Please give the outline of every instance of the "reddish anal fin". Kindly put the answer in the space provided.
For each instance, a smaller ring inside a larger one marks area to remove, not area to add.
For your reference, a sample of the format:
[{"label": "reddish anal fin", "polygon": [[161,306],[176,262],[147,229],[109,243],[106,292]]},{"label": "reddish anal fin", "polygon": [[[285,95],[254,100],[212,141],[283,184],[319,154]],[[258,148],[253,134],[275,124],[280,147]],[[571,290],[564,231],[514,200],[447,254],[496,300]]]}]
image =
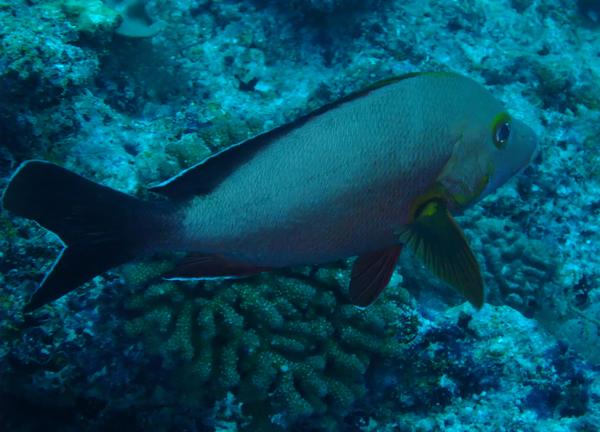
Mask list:
[{"label": "reddish anal fin", "polygon": [[213,278],[244,277],[253,275],[271,269],[264,267],[256,267],[248,264],[232,261],[218,255],[208,255],[193,253],[187,255],[174,269],[163,276],[167,279],[209,279]]},{"label": "reddish anal fin", "polygon": [[357,306],[366,307],[373,303],[387,285],[394,271],[399,256],[402,249],[402,244],[391,247],[358,257],[354,263],[352,270],[349,293],[352,303]]}]

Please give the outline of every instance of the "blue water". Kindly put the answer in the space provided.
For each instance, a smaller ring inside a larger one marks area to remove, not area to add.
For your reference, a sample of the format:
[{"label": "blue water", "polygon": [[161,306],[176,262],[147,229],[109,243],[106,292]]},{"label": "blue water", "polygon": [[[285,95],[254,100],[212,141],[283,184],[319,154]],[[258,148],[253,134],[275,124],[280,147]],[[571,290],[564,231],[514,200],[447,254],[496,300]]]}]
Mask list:
[{"label": "blue water", "polygon": [[199,0],[189,1],[13,0],[0,3],[0,190],[4,191],[21,162],[32,159],[49,161],[109,187],[149,200],[153,195],[146,189],[234,144],[298,118],[385,78],[421,71],[452,71],[477,81],[504,103],[511,115],[529,125],[539,137],[539,150],[529,166],[492,194],[456,217],[481,267],[487,302],[479,311],[431,273],[410,252],[403,253],[382,296],[365,310],[352,305],[348,291],[353,262],[343,260],[322,266],[297,267],[236,280],[169,281],[162,278],[182,257],[168,253],[134,260],[105,272],[81,287],[29,314],[22,311],[64,246],[56,236],[35,223],[3,208],[0,218],[0,431],[235,431],[600,431],[600,261],[598,257],[600,222],[600,5],[598,1],[520,0],[417,1],[339,0]]}]

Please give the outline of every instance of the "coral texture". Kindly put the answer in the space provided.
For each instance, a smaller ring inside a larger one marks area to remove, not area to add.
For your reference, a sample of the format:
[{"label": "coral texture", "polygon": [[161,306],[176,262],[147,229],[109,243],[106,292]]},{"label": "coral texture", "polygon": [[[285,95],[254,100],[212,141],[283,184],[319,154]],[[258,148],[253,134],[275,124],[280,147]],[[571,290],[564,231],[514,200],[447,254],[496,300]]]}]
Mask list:
[{"label": "coral texture", "polygon": [[340,280],[343,274],[338,269],[320,270],[314,276],[304,273],[277,276],[266,275],[230,284],[208,282],[200,284],[186,284],[157,280],[156,276],[166,269],[161,263],[149,262],[127,267],[124,277],[129,286],[143,289],[125,302],[125,331],[130,338],[142,340],[147,354],[160,357],[162,365],[172,372],[173,396],[192,406],[224,398],[228,392],[233,392],[250,418],[254,427],[262,430],[270,424],[288,426],[311,417],[331,422],[332,428],[366,392],[365,378],[371,366],[399,359],[402,354],[402,339],[409,340],[416,334],[417,322],[405,292],[396,287],[391,289],[382,301],[367,310],[360,310],[346,303]]}]

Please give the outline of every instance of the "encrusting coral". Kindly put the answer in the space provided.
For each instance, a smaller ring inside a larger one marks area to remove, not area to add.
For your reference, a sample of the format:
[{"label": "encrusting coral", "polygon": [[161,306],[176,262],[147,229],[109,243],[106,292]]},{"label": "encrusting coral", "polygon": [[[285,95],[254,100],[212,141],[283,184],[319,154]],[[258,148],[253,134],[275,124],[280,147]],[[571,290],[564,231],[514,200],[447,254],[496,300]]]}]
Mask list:
[{"label": "encrusting coral", "polygon": [[400,357],[404,342],[416,334],[417,322],[405,291],[397,287],[391,287],[383,298],[370,308],[362,310],[348,304],[342,289],[345,272],[338,269],[322,269],[312,273],[265,274],[254,278],[233,282],[180,283],[161,280],[159,275],[168,268],[169,262],[148,262],[125,267],[124,277],[127,284],[138,289],[124,305],[129,319],[124,326],[128,337],[142,340],[147,354],[159,357],[170,376],[170,384],[177,393],[180,403],[195,404],[220,400],[230,391],[236,393],[247,414],[252,416],[252,426],[265,428],[269,425],[288,426],[308,417],[323,416],[323,423],[342,417],[365,392],[365,375],[371,364]]}]

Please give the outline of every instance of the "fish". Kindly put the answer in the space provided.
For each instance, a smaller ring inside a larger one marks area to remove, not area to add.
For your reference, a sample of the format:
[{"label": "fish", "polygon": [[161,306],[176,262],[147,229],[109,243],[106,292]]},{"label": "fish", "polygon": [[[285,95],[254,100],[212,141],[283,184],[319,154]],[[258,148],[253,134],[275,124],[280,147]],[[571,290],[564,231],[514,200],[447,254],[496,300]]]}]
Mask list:
[{"label": "fish", "polygon": [[240,278],[292,266],[317,265],[355,257],[350,276],[347,301],[362,308],[372,304],[389,283],[402,250],[408,247],[433,274],[459,292],[476,308],[481,308],[485,299],[483,278],[477,260],[454,217],[505,183],[532,161],[539,141],[531,128],[510,115],[503,104],[487,88],[470,78],[453,72],[420,72],[385,79],[324,106],[297,119],[225,149],[149,190],[160,196],[146,201],[104,186],[57,165],[36,159],[24,162],[12,176],[1,200],[4,208],[57,234],[65,247],[23,310],[29,312],[49,303],[108,270],[147,254],[170,251],[186,252],[185,258],[163,277],[170,279]]}]

